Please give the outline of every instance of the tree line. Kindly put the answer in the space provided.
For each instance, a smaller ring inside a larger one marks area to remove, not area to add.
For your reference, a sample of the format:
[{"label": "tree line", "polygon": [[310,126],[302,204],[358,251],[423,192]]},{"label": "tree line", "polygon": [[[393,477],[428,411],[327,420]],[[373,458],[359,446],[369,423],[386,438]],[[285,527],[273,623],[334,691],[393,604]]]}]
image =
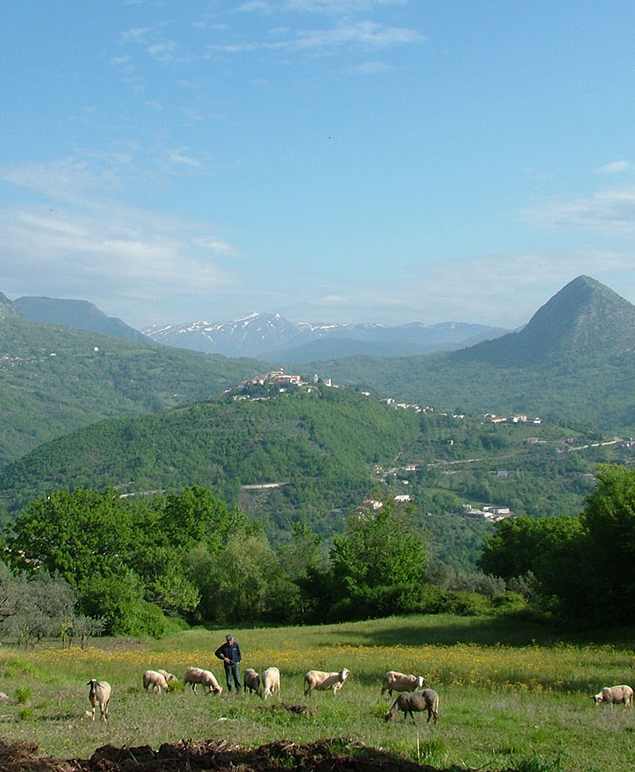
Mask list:
[{"label": "tree line", "polygon": [[480,565],[484,571],[523,585],[535,609],[552,618],[591,625],[601,625],[631,622],[631,613],[635,599],[635,579],[632,572],[635,559],[635,471],[625,466],[600,466],[596,488],[589,495],[583,512],[579,516],[543,518],[523,517],[502,521],[486,542]]},{"label": "tree line", "polygon": [[635,470],[606,466],[599,471],[597,487],[588,498],[585,510],[577,517],[519,517],[500,522],[485,544],[479,571],[450,568],[431,560],[427,534],[413,522],[411,510],[385,502],[381,510],[358,510],[350,515],[344,531],[327,542],[302,521],[293,524],[286,541],[272,546],[262,525],[220,499],[209,489],[193,486],[174,494],[125,500],[114,490],[59,491],[32,501],[2,533],[2,549],[5,565],[0,571],[0,633],[27,643],[49,636],[82,638],[101,631],[114,635],[161,635],[190,624],[300,624],[354,620],[394,614],[427,613],[487,614],[532,609],[552,619],[599,624],[627,622],[635,596],[631,569],[635,555]]},{"label": "tree line", "polygon": [[[39,583],[65,595],[64,614],[53,614],[46,632],[49,636],[64,628],[83,630],[92,619],[95,630],[114,635],[161,635],[189,624],[224,623],[277,623],[298,624],[377,617],[385,614],[449,610],[458,613],[478,613],[518,601],[500,582],[488,583],[484,593],[471,578],[451,572],[443,575],[429,563],[425,534],[413,525],[410,513],[387,502],[379,512],[361,511],[350,516],[345,530],[328,543],[305,523],[295,522],[286,542],[272,546],[262,525],[218,498],[209,489],[193,486],[175,494],[125,500],[115,491],[59,491],[32,501],[3,532],[3,553],[8,568],[0,582]],[[36,640],[40,634],[35,628],[26,638]]]}]

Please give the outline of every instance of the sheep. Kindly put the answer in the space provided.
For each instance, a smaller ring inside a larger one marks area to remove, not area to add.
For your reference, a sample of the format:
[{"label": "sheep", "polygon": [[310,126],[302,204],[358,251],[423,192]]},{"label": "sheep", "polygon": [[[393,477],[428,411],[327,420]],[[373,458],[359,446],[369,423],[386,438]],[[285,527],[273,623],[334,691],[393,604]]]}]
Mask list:
[{"label": "sheep", "polygon": [[109,704],[111,697],[112,690],[109,683],[105,681],[99,681],[95,679],[91,679],[87,683],[90,687],[88,698],[91,706],[90,716],[93,722],[95,719],[96,706],[98,705],[100,710],[100,718],[106,722],[108,719]]},{"label": "sheep", "polygon": [[270,696],[275,694],[280,695],[280,670],[276,667],[268,667],[263,673],[260,690],[260,696],[265,700]]},{"label": "sheep", "polygon": [[624,704],[624,707],[633,707],[633,689],[627,685],[620,685],[611,687],[603,687],[599,693],[593,696],[594,704],[607,703],[612,705],[617,704]]},{"label": "sheep", "polygon": [[326,672],[314,670],[308,671],[304,677],[304,696],[310,696],[313,690],[327,690],[332,689],[334,696],[340,688],[341,689],[344,683],[350,675],[350,671],[345,668],[338,672]]},{"label": "sheep", "polygon": [[415,722],[414,712],[420,712],[427,711],[428,716],[427,723],[431,720],[436,724],[439,714],[439,697],[436,691],[426,688],[420,694],[408,693],[399,695],[392,705],[385,717],[386,722],[394,719],[399,711],[404,712],[404,720],[409,714]]},{"label": "sheep", "polygon": [[423,689],[426,684],[425,679],[421,676],[416,676],[412,674],[407,675],[396,671],[387,671],[384,676],[381,692],[382,698],[387,691],[391,697],[393,691],[400,692],[413,692],[417,689]]},{"label": "sheep", "polygon": [[161,674],[169,684],[171,682],[178,682],[178,678],[173,674],[167,671],[162,669],[158,669],[157,672]]},{"label": "sheep", "polygon": [[164,691],[167,692],[169,688],[167,679],[160,671],[146,670],[143,675],[143,686],[146,691],[152,691],[160,694]]},{"label": "sheep", "polygon": [[213,693],[218,695],[222,694],[223,689],[219,684],[215,676],[211,671],[202,669],[197,667],[189,667],[186,671],[184,677],[184,684],[189,684],[195,694],[196,688],[199,683],[207,688],[208,693]]},{"label": "sheep", "polygon": [[244,673],[244,690],[246,693],[248,689],[251,694],[260,692],[260,677],[256,670],[252,668],[247,668]]}]

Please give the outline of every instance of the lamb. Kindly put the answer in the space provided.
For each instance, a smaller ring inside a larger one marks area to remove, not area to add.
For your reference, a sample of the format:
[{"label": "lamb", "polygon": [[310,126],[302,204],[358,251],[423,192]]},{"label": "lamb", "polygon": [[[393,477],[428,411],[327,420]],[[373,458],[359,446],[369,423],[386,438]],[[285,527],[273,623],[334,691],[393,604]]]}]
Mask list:
[{"label": "lamb", "polygon": [[607,703],[612,705],[617,704],[622,704],[626,707],[633,707],[633,689],[627,685],[619,685],[611,687],[603,687],[599,693],[593,696],[594,704]]},{"label": "lamb", "polygon": [[350,675],[350,671],[345,668],[338,672],[327,672],[311,670],[306,673],[304,677],[304,696],[310,696],[313,690],[327,690],[332,689],[334,696],[340,688],[341,689],[344,683]]},{"label": "lamb", "polygon": [[143,686],[146,691],[152,691],[156,693],[161,694],[168,691],[169,688],[167,679],[160,671],[146,670],[143,675]]},{"label": "lamb", "polygon": [[407,675],[396,671],[387,671],[384,676],[381,692],[382,698],[387,691],[391,697],[393,691],[400,692],[413,692],[417,689],[423,689],[426,684],[425,679],[421,676],[416,676],[412,674]]},{"label": "lamb", "polygon": [[252,668],[247,668],[244,673],[244,689],[245,693],[248,689],[251,694],[260,692],[260,677],[256,670]]},{"label": "lamb", "polygon": [[197,667],[189,667],[186,671],[184,677],[184,684],[189,684],[195,694],[196,688],[199,684],[207,688],[207,692],[219,695],[224,691],[211,671],[202,669]]},{"label": "lamb", "polygon": [[280,695],[280,670],[276,667],[268,667],[263,673],[260,691],[260,696],[265,700],[270,696],[275,694]]},{"label": "lamb", "polygon": [[87,683],[90,687],[88,698],[91,706],[90,716],[93,721],[95,720],[96,705],[98,705],[100,710],[100,718],[106,722],[108,719],[109,704],[111,697],[112,690],[109,683],[105,681],[99,681],[95,679],[91,679]]},{"label": "lamb", "polygon": [[436,691],[426,688],[420,694],[410,693],[399,695],[392,705],[385,717],[386,722],[394,719],[399,711],[404,712],[404,720],[409,714],[415,722],[414,712],[420,712],[427,711],[428,716],[427,723],[431,720],[436,724],[439,714],[439,697]]}]

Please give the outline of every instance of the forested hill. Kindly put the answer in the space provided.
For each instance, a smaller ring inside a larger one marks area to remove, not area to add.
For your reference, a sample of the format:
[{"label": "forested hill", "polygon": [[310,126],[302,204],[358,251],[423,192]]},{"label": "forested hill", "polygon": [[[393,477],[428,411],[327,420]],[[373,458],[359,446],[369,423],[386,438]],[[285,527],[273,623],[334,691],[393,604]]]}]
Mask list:
[{"label": "forested hill", "polygon": [[175,489],[192,484],[207,485],[229,501],[238,502],[241,485],[284,483],[279,489],[264,493],[263,513],[271,517],[270,528],[285,528],[300,512],[319,529],[327,532],[335,527],[333,510],[358,504],[369,491],[373,462],[391,462],[402,448],[414,442],[420,425],[417,415],[410,411],[397,411],[373,399],[364,398],[350,391],[314,387],[310,392],[281,394],[264,401],[234,401],[230,398],[140,417],[102,422],[46,444],[0,471],[0,499],[13,509],[36,495],[61,487],[67,488],[116,486],[122,494]]},{"label": "forested hill", "polygon": [[30,451],[40,443],[108,417],[137,414],[210,398],[241,379],[264,368],[252,360],[230,360],[220,356],[204,355],[151,344],[128,342],[92,333],[36,324],[20,319],[11,302],[2,296],[0,302],[0,466]]},{"label": "forested hill", "polygon": [[453,410],[475,414],[486,412],[517,412],[539,414],[555,421],[605,430],[634,430],[635,421],[635,307],[607,287],[588,277],[578,277],[543,306],[523,330],[454,353],[384,360],[359,357],[320,364],[321,371],[328,372],[340,383],[353,383],[391,396],[447,407]]}]

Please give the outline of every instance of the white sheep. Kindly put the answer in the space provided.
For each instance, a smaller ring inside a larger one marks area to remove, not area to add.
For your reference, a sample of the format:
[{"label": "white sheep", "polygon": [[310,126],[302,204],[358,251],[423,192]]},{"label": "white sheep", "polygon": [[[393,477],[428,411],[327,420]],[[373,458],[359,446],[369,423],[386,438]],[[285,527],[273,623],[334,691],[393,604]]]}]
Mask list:
[{"label": "white sheep", "polygon": [[334,695],[340,690],[350,674],[349,670],[345,668],[338,672],[326,672],[314,670],[308,671],[304,677],[304,696],[310,696],[313,690],[332,690]]},{"label": "white sheep", "polygon": [[143,675],[143,686],[146,691],[152,691],[159,694],[168,691],[169,687],[166,677],[159,671],[150,670],[146,670]]},{"label": "white sheep", "polygon": [[412,674],[407,675],[396,671],[387,671],[384,676],[381,692],[381,697],[387,692],[391,697],[393,691],[400,692],[413,692],[417,689],[423,689],[425,686],[425,679],[421,676],[416,676]]},{"label": "white sheep", "polygon": [[171,682],[178,682],[178,678],[173,674],[167,671],[162,669],[158,669],[157,672],[161,674],[169,684]]},{"label": "white sheep", "polygon": [[275,694],[280,695],[280,670],[276,667],[268,667],[263,673],[260,691],[260,696],[265,700],[270,696]]},{"label": "white sheep", "polygon": [[93,721],[95,720],[96,707],[98,704],[100,711],[101,720],[108,721],[109,704],[111,697],[112,690],[110,684],[105,681],[99,681],[95,679],[91,679],[87,683],[90,687],[88,698],[91,706],[90,716]]},{"label": "white sheep", "polygon": [[249,668],[245,670],[243,679],[244,683],[244,689],[245,693],[248,689],[251,694],[256,693],[260,694],[260,677],[256,670],[252,668]]},{"label": "white sheep", "polygon": [[189,667],[186,671],[184,677],[184,684],[189,684],[195,694],[196,689],[199,684],[207,688],[208,693],[221,694],[223,690],[213,673],[211,671],[202,669],[197,667]]},{"label": "white sheep", "polygon": [[633,689],[627,685],[619,685],[611,687],[603,687],[599,693],[593,696],[593,700],[595,704],[605,703],[613,705],[616,704],[622,704],[626,707],[633,707]]}]

